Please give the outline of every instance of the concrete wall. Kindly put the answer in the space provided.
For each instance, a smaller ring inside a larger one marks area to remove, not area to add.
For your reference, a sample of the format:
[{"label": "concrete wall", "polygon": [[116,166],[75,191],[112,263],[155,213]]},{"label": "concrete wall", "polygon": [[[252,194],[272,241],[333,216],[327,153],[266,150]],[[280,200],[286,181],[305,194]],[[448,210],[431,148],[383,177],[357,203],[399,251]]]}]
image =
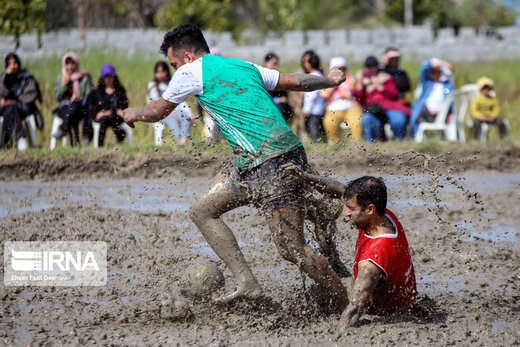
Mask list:
[{"label": "concrete wall", "polygon": [[[260,62],[268,51],[274,51],[285,61],[299,60],[303,51],[307,49],[314,49],[326,61],[333,56],[340,55],[354,61],[363,61],[366,56],[373,55],[380,56],[385,47],[392,45],[399,47],[404,57],[421,60],[435,56],[446,60],[459,61],[493,60],[505,58],[520,58],[520,27],[497,28],[498,35],[491,35],[483,30],[478,34],[471,28],[461,28],[458,35],[451,29],[441,29],[436,37],[429,27],[412,27],[407,28],[373,29],[358,29],[323,31],[287,31],[281,36],[270,34],[264,37],[254,32],[243,33],[238,43],[233,40],[230,33],[205,33],[209,45],[219,47],[225,56],[234,57],[256,62]],[[19,53],[26,59],[34,59],[41,55],[60,54],[68,50],[76,50],[84,48],[107,47],[127,51],[130,55],[137,50],[154,54],[158,51],[164,32],[157,29],[118,29],[102,30],[87,31],[86,40],[82,41],[78,30],[45,33],[42,38],[43,48],[37,49],[37,35],[22,35]],[[0,51],[4,54],[14,48],[13,36],[0,36]]]}]

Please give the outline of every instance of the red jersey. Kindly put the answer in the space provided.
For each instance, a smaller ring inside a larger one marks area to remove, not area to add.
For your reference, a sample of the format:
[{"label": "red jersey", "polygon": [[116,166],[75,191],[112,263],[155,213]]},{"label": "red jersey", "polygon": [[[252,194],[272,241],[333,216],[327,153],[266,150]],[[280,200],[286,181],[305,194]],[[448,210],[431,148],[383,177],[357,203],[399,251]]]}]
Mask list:
[{"label": "red jersey", "polygon": [[414,269],[406,237],[402,226],[395,215],[387,209],[386,215],[394,225],[395,234],[386,234],[373,237],[366,235],[362,229],[359,229],[359,234],[356,246],[356,253],[353,271],[355,280],[357,278],[358,270],[358,264],[364,261],[370,261],[381,269],[386,276],[386,280],[382,286],[378,285],[372,295],[371,299],[375,307],[382,308],[386,310],[393,310],[409,304],[416,297],[416,283]]}]

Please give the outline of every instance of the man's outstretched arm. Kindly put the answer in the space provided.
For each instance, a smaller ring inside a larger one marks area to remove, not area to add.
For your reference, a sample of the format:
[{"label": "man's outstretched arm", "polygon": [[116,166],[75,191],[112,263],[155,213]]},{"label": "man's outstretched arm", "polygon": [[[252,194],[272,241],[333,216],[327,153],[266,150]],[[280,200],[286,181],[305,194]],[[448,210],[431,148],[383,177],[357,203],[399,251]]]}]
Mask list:
[{"label": "man's outstretched arm", "polygon": [[163,119],[167,116],[176,108],[178,104],[170,102],[162,98],[151,102],[144,108],[128,108],[123,111],[123,118],[126,123],[133,127],[133,123],[140,121],[145,122],[154,123]]},{"label": "man's outstretched arm", "polygon": [[345,81],[346,77],[342,71],[334,67],[329,73],[327,77],[324,77],[307,74],[298,73],[290,74],[280,74],[279,80],[275,90],[303,91],[305,92],[314,91],[314,90],[331,88],[339,85]]},{"label": "man's outstretched arm", "polygon": [[361,315],[368,306],[370,302],[370,297],[380,280],[384,278],[383,272],[375,264],[370,261],[365,261],[358,264],[358,275],[354,283],[351,295],[352,299],[342,315],[339,323],[338,332],[338,336],[342,334],[345,330],[358,322]]}]

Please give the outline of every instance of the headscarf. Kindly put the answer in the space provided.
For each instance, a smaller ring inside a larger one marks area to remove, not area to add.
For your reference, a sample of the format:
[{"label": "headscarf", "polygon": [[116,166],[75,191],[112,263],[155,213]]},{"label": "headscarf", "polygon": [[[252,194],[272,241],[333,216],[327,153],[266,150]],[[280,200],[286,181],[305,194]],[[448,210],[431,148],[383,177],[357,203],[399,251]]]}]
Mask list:
[{"label": "headscarf", "polygon": [[80,67],[79,63],[79,59],[76,54],[72,52],[68,52],[63,56],[62,61],[62,74],[65,75],[66,73],[66,60],[70,59],[75,62],[76,66],[76,71],[71,75],[72,87],[72,95],[70,101],[72,102],[81,98],[79,82],[85,75],[88,75],[88,71],[80,71],[79,68]]}]

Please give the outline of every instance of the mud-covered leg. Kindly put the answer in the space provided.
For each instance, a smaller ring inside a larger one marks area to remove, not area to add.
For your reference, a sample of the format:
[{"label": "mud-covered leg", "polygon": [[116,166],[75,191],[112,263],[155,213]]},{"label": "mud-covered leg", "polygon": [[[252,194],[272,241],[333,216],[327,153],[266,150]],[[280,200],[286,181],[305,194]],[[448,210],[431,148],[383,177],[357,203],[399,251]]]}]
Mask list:
[{"label": "mud-covered leg", "polygon": [[335,305],[342,311],[348,303],[348,297],[346,288],[341,283],[339,278],[329,265],[326,259],[321,255],[317,253],[308,245],[307,245],[303,236],[303,230],[304,212],[295,208],[281,208],[267,214],[267,222],[272,233],[276,245],[279,252],[283,258],[294,263],[301,269],[323,289],[328,294]]},{"label": "mud-covered leg", "polygon": [[216,299],[217,302],[224,303],[232,301],[238,298],[256,298],[260,296],[261,290],[238,245],[235,237],[230,228],[221,220],[220,216],[226,212],[243,205],[247,204],[245,194],[240,194],[234,191],[230,188],[229,179],[224,174],[219,174],[216,178],[210,189],[200,197],[196,199],[190,208],[189,213],[190,217],[202,233],[204,237],[214,251],[224,262],[238,281],[238,289],[232,293]]},{"label": "mud-covered leg", "polygon": [[320,252],[329,262],[334,271],[341,277],[350,277],[351,273],[341,260],[333,238],[337,231],[337,220],[341,215],[343,210],[343,206],[339,200],[327,197],[317,198],[310,194],[306,198],[306,204],[307,208],[306,219],[310,221],[314,226],[314,232],[315,238],[318,243]]}]

